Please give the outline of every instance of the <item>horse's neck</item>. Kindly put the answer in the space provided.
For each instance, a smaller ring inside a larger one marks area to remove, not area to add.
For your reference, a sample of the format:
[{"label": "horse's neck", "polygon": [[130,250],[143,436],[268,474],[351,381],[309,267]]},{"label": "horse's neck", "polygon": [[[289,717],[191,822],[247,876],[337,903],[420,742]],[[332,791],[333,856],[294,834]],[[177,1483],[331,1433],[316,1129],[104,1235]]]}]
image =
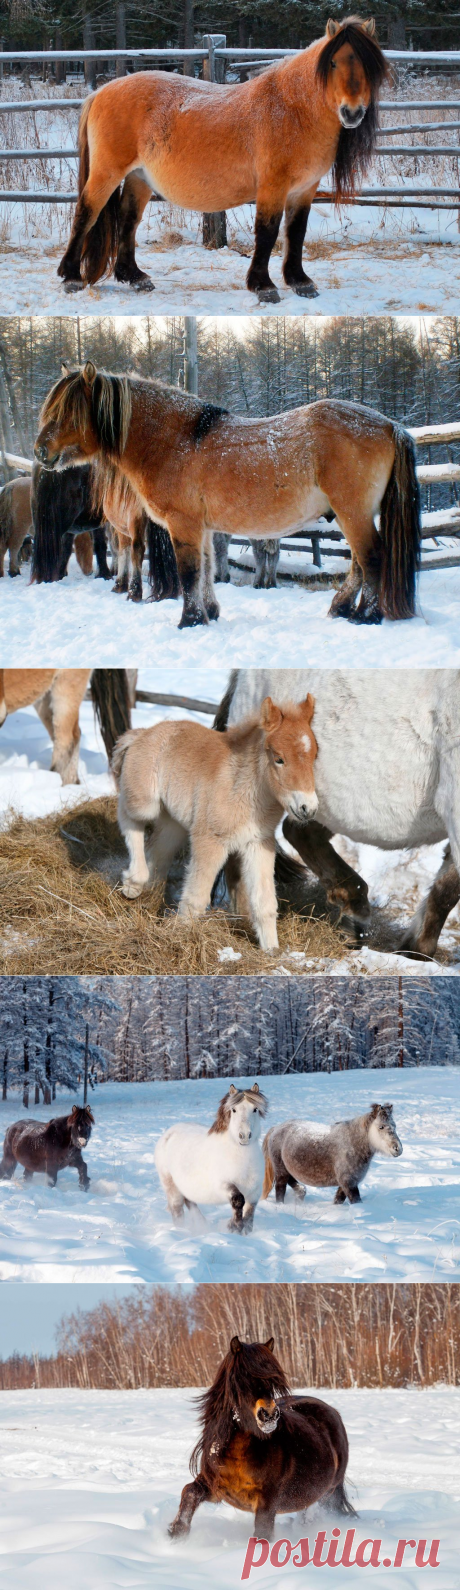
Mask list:
[{"label": "horse's neck", "polygon": [[322,149],[327,150],[331,163],[334,158],[340,134],[340,124],[336,112],[330,109],[326,102],[324,90],[315,75],[316,64],[324,44],[324,39],[314,43],[306,50],[283,63],[283,76],[284,96],[295,111],[296,119],[309,137],[313,132],[315,140]]}]

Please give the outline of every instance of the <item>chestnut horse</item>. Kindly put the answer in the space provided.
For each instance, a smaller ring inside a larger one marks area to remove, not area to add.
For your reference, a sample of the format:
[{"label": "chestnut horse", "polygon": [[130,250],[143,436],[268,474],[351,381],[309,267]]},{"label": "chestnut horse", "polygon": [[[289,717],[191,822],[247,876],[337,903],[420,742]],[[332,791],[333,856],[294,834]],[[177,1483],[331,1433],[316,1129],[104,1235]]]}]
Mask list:
[{"label": "chestnut horse", "polygon": [[128,681],[125,670],[105,669],[91,671],[87,669],[4,669],[0,671],[0,726],[5,720],[6,716],[33,704],[53,743],[51,770],[59,773],[63,784],[78,784],[78,763],[80,739],[79,710],[89,684],[93,702],[107,753],[110,758],[116,738],[130,727],[130,705]]},{"label": "chestnut horse", "polygon": [[[394,619],[413,616],[420,543],[420,510],[413,441],[405,429],[371,408],[334,399],[321,400],[266,419],[243,419],[160,382],[109,374],[88,363],[81,369],[64,375],[49,392],[42,409],[34,456],[50,471],[67,461],[107,460],[129,484],[150,515],[170,532],[185,600],[179,628],[205,623],[220,614],[213,585],[213,532],[242,533],[258,540],[285,536],[332,508],[353,555],[350,573],[333,599],[329,613],[360,623],[380,623],[383,616]],[[379,533],[374,524],[379,513]]]},{"label": "chestnut horse", "polygon": [[[119,788],[118,822],[128,848],[130,866],[123,874],[123,894],[136,899],[152,877],[166,879],[172,861],[189,834],[191,855],[179,909],[181,916],[197,917],[208,908],[215,879],[230,855],[239,854],[253,923],[261,948],[272,954],[278,948],[274,878],[276,829],[285,810],[296,820],[305,821],[316,812],[317,800],[314,785],[314,764],[318,747],[310,724],[315,706],[310,694],[297,708],[280,710],[268,696],[258,712],[234,731],[219,734],[197,723],[167,721],[125,734],[116,745],[111,765]],[[155,824],[147,864],[144,841],[146,824]]]},{"label": "chestnut horse", "polygon": [[135,233],[151,193],[185,209],[214,212],[256,202],[255,247],[246,282],[262,301],[279,302],[279,295],[269,275],[269,260],[285,213],[286,249],[283,267],[284,282],[302,296],[316,296],[316,288],[302,268],[302,250],[310,208],[321,179],[331,170],[337,199],[350,198],[369,165],[375,147],[378,91],[387,73],[384,58],[374,36],[374,22],[350,18],[341,23],[328,21],[325,36],[291,58],[286,58],[246,83],[220,85],[160,71],[143,72],[108,82],[84,102],[79,129],[79,195],[70,240],[58,271],[69,291],[97,282],[107,269],[114,269],[116,279],[139,289],[153,289],[151,280],[135,261]]},{"label": "chestnut horse", "polygon": [[156,601],[180,596],[180,588],[176,561],[170,537],[163,527],[150,520],[139,498],[125,477],[110,465],[100,462],[92,472],[92,499],[95,512],[101,511],[115,542],[117,561],[117,574],[113,590],[118,593],[126,593],[129,599],[139,603],[143,597],[142,567],[146,544],[148,548],[151,597]]},{"label": "chestnut horse", "polygon": [[94,1117],[89,1106],[78,1107],[74,1105],[68,1117],[53,1118],[47,1123],[23,1120],[10,1125],[5,1135],[2,1161],[0,1165],[0,1179],[11,1179],[19,1162],[24,1168],[24,1180],[30,1180],[34,1173],[46,1173],[52,1186],[56,1186],[58,1171],[69,1165],[78,1169],[80,1187],[86,1191],[90,1184],[86,1164],[82,1156],[81,1149],[86,1146],[90,1138]]},{"label": "chestnut horse", "polygon": [[344,1482],[348,1460],[348,1439],[339,1411],[318,1398],[290,1393],[285,1373],[273,1353],[274,1342],[244,1344],[236,1335],[210,1389],[200,1397],[202,1435],[190,1458],[190,1469],[195,1478],[182,1491],[179,1510],[168,1531],[172,1539],[188,1535],[195,1510],[204,1502],[226,1502],[241,1511],[254,1513],[254,1532],[259,1538],[272,1539],[277,1513],[298,1512],[318,1502],[337,1513],[356,1516],[346,1494]]}]

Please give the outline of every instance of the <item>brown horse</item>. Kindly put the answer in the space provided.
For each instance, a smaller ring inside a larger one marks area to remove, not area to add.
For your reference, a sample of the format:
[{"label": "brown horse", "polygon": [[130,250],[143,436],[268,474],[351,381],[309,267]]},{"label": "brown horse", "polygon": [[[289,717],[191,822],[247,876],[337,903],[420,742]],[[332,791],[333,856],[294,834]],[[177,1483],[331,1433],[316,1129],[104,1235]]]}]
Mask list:
[{"label": "brown horse", "polygon": [[86,1146],[90,1138],[94,1117],[89,1106],[78,1107],[74,1105],[69,1116],[51,1119],[48,1123],[23,1120],[14,1123],[7,1130],[4,1141],[3,1158],[0,1164],[0,1179],[11,1179],[19,1162],[24,1168],[24,1180],[30,1180],[34,1173],[46,1173],[52,1186],[56,1186],[58,1171],[69,1165],[78,1169],[80,1187],[86,1191],[90,1184],[86,1164],[82,1156],[81,1149]]},{"label": "brown horse", "polygon": [[59,773],[63,784],[78,784],[78,763],[80,739],[79,711],[89,683],[92,697],[108,756],[111,756],[116,739],[131,726],[129,688],[125,670],[31,669],[5,669],[0,671],[0,726],[5,720],[6,716],[29,705],[33,705],[51,738],[53,746],[51,770]]},{"label": "brown horse", "polygon": [[[0,578],[4,576],[4,558],[7,550],[9,554],[9,577],[20,576],[20,562],[26,559],[20,555],[28,538],[33,544],[35,536],[35,511],[37,496],[34,492],[32,478],[20,476],[6,483],[0,491]],[[93,550],[96,550],[96,555],[100,564],[100,549],[104,550],[102,532],[94,548],[92,535],[88,529],[75,534],[75,552],[78,563],[83,573],[88,576],[93,573]],[[65,549],[61,572],[65,574],[72,547],[72,539]]]},{"label": "brown horse", "polygon": [[355,1516],[344,1486],[348,1457],[348,1440],[341,1417],[333,1407],[317,1398],[290,1394],[285,1373],[273,1353],[273,1337],[267,1343],[243,1344],[236,1335],[211,1387],[200,1399],[202,1434],[189,1463],[195,1479],[183,1488],[178,1512],[168,1531],[174,1539],[188,1534],[195,1511],[201,1503],[225,1501],[242,1512],[253,1512],[256,1536],[272,1539],[276,1514],[302,1510],[318,1501],[339,1513]]},{"label": "brown horse", "polygon": [[[373,409],[333,399],[323,400],[265,419],[242,419],[160,382],[107,374],[88,362],[83,369],[65,375],[49,392],[42,409],[34,455],[50,471],[64,458],[78,462],[98,457],[108,461],[130,485],[151,517],[166,527],[173,543],[185,602],[179,628],[208,622],[220,614],[213,584],[213,532],[244,533],[253,539],[278,538],[302,527],[331,508],[353,552],[350,574],[331,602],[330,614],[367,624],[412,616],[415,605],[415,581],[420,549],[420,514],[414,447],[408,432]],[[374,516],[381,516],[377,533]]]},{"label": "brown horse", "polygon": [[92,496],[94,511],[100,509],[107,524],[109,534],[117,559],[117,571],[113,591],[126,594],[130,600],[141,603],[143,594],[142,567],[146,544],[148,548],[151,599],[155,601],[176,597],[180,594],[177,566],[170,538],[162,526],[151,521],[140,499],[126,478],[109,464],[99,461],[92,473]]},{"label": "brown horse", "polygon": [[71,291],[96,282],[108,268],[114,268],[116,279],[144,290],[154,286],[135,261],[135,233],[151,193],[184,208],[212,213],[256,202],[255,247],[246,285],[264,301],[280,301],[269,274],[269,260],[285,212],[286,250],[283,268],[284,282],[302,296],[316,296],[316,287],[302,269],[302,250],[310,208],[321,179],[332,169],[337,199],[352,196],[371,159],[375,144],[377,92],[386,74],[385,60],[374,36],[374,23],[351,18],[339,23],[329,20],[325,36],[246,83],[221,85],[154,70],[112,80],[85,102],[79,122],[79,197],[69,244],[57,272]]}]

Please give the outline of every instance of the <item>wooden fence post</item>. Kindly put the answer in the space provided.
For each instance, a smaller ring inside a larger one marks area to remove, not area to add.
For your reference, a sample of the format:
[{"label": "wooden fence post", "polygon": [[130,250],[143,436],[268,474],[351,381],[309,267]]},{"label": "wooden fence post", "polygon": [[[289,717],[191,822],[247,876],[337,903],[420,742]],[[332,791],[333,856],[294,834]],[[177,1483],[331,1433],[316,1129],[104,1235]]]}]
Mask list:
[{"label": "wooden fence post", "polygon": [[[227,246],[226,214],[225,211],[213,213],[203,213],[202,234],[204,246],[211,249],[219,249]],[[225,47],[226,41],[226,35],[209,35],[203,35],[203,46],[208,50],[203,59],[203,77],[212,82],[216,82],[216,70],[215,47]]]},{"label": "wooden fence post", "polygon": [[[117,0],[116,9],[116,47],[121,49],[126,48],[126,9],[124,0]],[[126,75],[126,59],[122,56],[116,59],[116,75],[119,77]]]},{"label": "wooden fence post", "polygon": [[[86,15],[84,22],[83,31],[83,41],[85,50],[93,49],[95,44],[93,27],[91,17]],[[85,60],[84,65],[84,75],[87,88],[94,89],[96,85],[96,61],[94,60]]]}]

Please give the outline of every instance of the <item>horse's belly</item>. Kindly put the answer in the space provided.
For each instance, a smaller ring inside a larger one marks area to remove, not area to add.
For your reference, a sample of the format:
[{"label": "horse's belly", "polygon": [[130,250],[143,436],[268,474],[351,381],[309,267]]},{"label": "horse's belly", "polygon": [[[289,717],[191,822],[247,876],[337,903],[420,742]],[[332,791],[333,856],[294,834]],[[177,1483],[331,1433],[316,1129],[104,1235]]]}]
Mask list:
[{"label": "horse's belly", "polygon": [[256,195],[256,185],[251,163],[243,164],[236,158],[233,166],[216,157],[215,142],[209,137],[200,149],[200,160],[191,157],[192,145],[184,146],[182,140],[177,148],[175,141],[163,148],[154,147],[151,151],[144,151],[142,163],[145,177],[157,194],[180,208],[210,213],[237,207],[254,200]]}]

